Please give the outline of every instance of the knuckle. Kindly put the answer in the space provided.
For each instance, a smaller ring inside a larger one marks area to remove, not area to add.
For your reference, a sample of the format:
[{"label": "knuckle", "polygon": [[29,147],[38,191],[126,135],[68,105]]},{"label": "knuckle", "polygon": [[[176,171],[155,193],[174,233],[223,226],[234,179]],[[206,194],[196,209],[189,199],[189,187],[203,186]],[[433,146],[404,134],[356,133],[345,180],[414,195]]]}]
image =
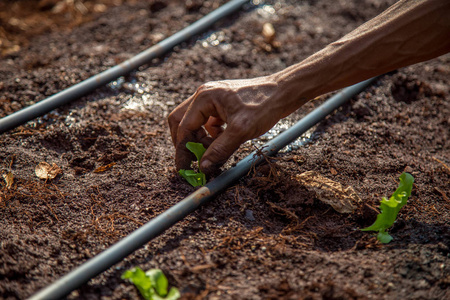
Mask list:
[{"label": "knuckle", "polygon": [[214,88],[214,86],[212,82],[208,82],[208,83],[203,84],[200,86],[198,88],[196,92],[197,96],[201,94],[203,94],[207,92],[208,91],[209,91]]},{"label": "knuckle", "polygon": [[174,117],[175,112],[173,111],[168,115],[167,119],[169,123],[169,124],[174,121],[175,115]]},{"label": "knuckle", "polygon": [[167,120],[169,124],[170,127],[177,126],[175,125],[179,123],[179,121],[175,111],[172,112],[168,115]]},{"label": "knuckle", "polygon": [[225,81],[212,81],[203,84],[200,86],[198,88],[196,93],[199,94],[209,94],[210,92],[214,92],[214,93],[221,90],[227,90],[227,89],[229,86],[227,82]]},{"label": "knuckle", "polygon": [[211,148],[210,150],[209,157],[212,158],[215,163],[221,163],[227,160],[230,154],[228,153],[227,148],[225,145],[216,145],[213,147],[209,147]]}]

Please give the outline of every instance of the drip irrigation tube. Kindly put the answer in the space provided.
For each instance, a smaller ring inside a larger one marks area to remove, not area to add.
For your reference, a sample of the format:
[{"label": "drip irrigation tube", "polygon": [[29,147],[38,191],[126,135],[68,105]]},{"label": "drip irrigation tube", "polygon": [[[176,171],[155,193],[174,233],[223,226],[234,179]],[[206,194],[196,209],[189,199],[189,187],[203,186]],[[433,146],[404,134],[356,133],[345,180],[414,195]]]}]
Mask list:
[{"label": "drip irrigation tube", "polygon": [[[106,270],[151,240],[159,235],[199,207],[207,202],[230,185],[249,172],[252,167],[262,162],[264,158],[255,151],[241,161],[234,167],[226,171],[210,182],[133,232],[129,235],[103,252],[94,257],[31,297],[30,299],[57,299],[65,296],[95,276]],[[294,125],[264,145],[261,152],[265,155],[273,155],[293,141],[336,109],[368,86],[376,78],[373,78],[343,89]]]},{"label": "drip irrigation tube", "polygon": [[29,121],[37,117],[44,115],[52,110],[79,98],[95,89],[108,83],[121,76],[125,75],[156,58],[164,54],[177,45],[187,40],[191,37],[204,31],[217,21],[241,8],[249,0],[232,0],[190,25],[166,39],[131,58],[113,67],[43,100],[0,119],[0,134],[5,132]]}]

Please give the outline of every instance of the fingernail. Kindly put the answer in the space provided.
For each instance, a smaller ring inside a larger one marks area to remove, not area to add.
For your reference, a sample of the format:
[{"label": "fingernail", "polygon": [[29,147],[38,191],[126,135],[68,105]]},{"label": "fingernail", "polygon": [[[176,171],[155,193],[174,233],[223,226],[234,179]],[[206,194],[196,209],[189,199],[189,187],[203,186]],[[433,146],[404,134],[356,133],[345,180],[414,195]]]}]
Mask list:
[{"label": "fingernail", "polygon": [[205,159],[205,160],[202,161],[200,167],[202,171],[205,170],[209,170],[211,168],[212,164],[210,161]]}]

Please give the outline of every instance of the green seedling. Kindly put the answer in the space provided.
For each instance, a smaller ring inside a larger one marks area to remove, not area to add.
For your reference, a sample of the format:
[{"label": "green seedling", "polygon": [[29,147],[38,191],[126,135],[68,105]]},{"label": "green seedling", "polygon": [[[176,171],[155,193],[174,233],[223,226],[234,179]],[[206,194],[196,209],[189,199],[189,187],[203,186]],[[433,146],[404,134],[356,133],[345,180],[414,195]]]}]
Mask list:
[{"label": "green seedling", "polygon": [[400,177],[400,181],[399,186],[388,201],[384,196],[381,201],[380,206],[381,213],[377,215],[376,221],[370,226],[360,230],[365,231],[378,231],[377,238],[380,242],[385,243],[389,243],[393,238],[385,231],[393,225],[397,217],[399,211],[407,202],[412,190],[414,180],[413,176],[408,173],[402,173]]},{"label": "green seedling", "polygon": [[200,171],[200,161],[202,157],[206,150],[204,146],[201,143],[189,142],[186,144],[186,148],[192,152],[196,157],[198,162],[198,168],[199,172],[195,172],[194,170],[187,170],[183,169],[179,170],[179,174],[194,187],[206,185],[206,177],[204,173]]},{"label": "green seedling", "polygon": [[136,267],[127,271],[122,275],[121,279],[127,279],[135,285],[145,300],[175,300],[180,298],[180,294],[177,288],[172,287],[169,292],[167,291],[168,287],[168,281],[166,277],[160,269],[151,269],[146,272],[139,268],[140,267]]}]

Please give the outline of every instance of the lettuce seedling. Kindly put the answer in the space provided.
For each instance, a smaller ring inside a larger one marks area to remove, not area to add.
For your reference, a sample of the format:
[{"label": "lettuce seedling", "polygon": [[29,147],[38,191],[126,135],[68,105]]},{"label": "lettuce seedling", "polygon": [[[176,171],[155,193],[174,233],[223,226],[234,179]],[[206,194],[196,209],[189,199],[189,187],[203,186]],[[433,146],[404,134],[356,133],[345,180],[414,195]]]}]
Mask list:
[{"label": "lettuce seedling", "polygon": [[381,201],[380,206],[381,213],[377,215],[377,218],[373,225],[360,230],[365,231],[378,231],[377,238],[380,242],[385,243],[389,243],[393,238],[385,231],[392,226],[396,219],[399,211],[407,202],[412,190],[414,180],[413,176],[408,173],[402,173],[400,177],[400,181],[399,186],[388,201],[384,196]]},{"label": "lettuce seedling", "polygon": [[172,287],[169,292],[167,292],[168,286],[168,281],[166,277],[160,269],[151,269],[145,272],[138,267],[132,269],[127,271],[122,275],[121,279],[127,279],[135,285],[138,289],[142,296],[146,300],[175,300],[180,298],[180,294],[177,288]]},{"label": "lettuce seedling", "polygon": [[193,186],[195,187],[200,186],[202,186],[206,184],[206,177],[204,173],[200,171],[200,161],[202,157],[206,150],[204,146],[201,143],[189,142],[186,144],[186,148],[192,152],[196,156],[198,163],[198,168],[199,172],[195,172],[194,170],[187,170],[183,169],[179,170],[179,174],[185,179]]}]

